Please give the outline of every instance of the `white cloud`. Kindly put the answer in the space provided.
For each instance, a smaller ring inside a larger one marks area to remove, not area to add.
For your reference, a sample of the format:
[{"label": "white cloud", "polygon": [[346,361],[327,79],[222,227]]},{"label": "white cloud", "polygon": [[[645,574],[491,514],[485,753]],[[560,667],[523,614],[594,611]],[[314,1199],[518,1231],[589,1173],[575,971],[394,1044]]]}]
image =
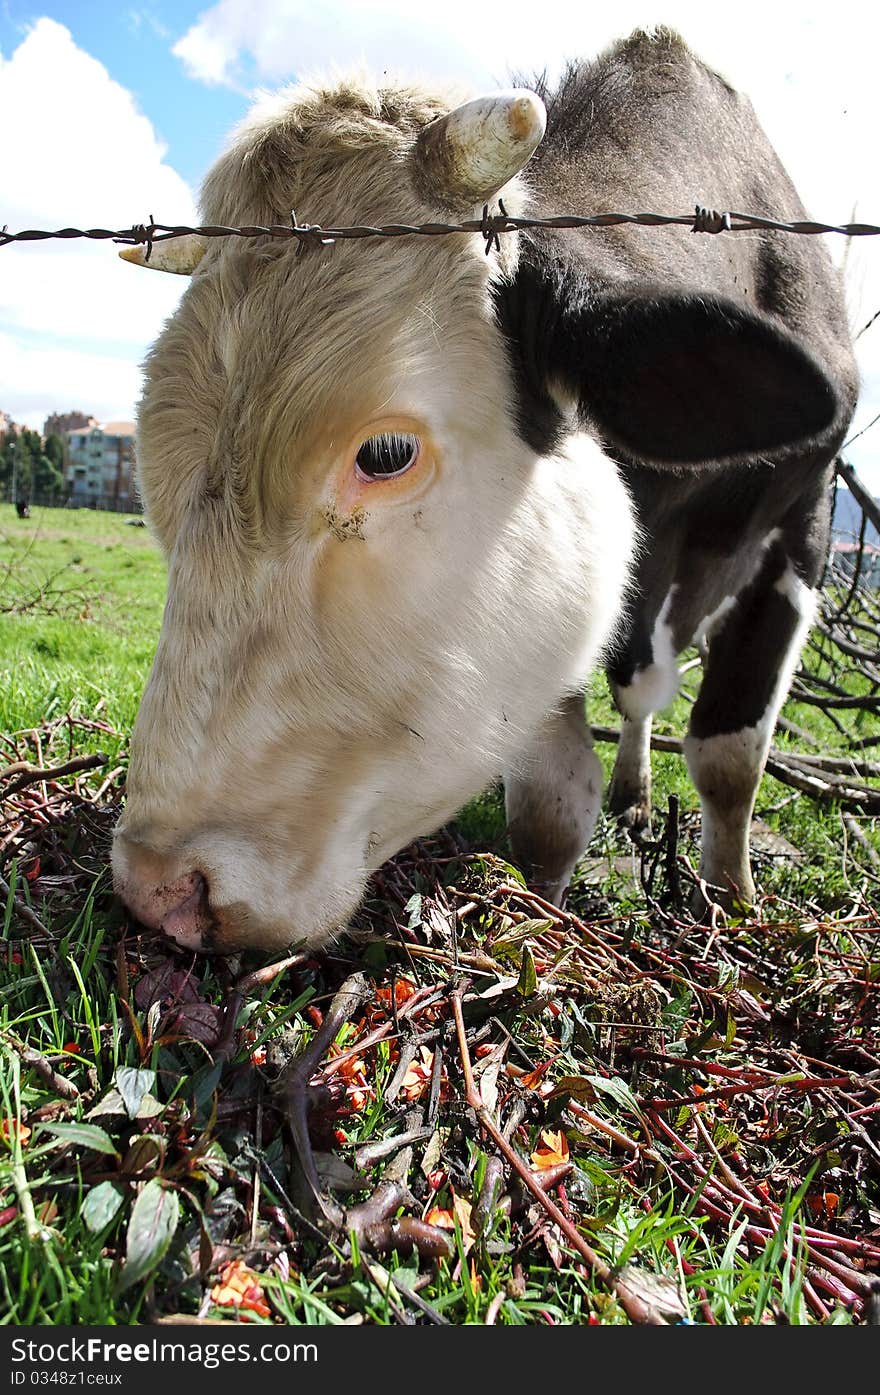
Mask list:
[{"label": "white cloud", "polygon": [[133,413],[133,405],[139,393],[141,377],[137,354],[129,358],[85,351],[80,348],[23,345],[14,335],[0,333],[0,379],[4,401],[16,404],[12,415],[16,420],[40,431],[49,411],[79,409],[86,410],[101,420],[130,420]]},{"label": "white cloud", "polygon": [[[6,132],[0,178],[3,220],[12,228],[72,226],[117,228],[152,212],[170,221],[190,222],[195,216],[193,197],[184,180],[165,161],[165,148],[127,90],[114,81],[103,66],[75,44],[67,28],[42,17],[8,59],[0,59],[0,130]],[[0,325],[6,333],[0,358],[0,405],[17,419],[39,426],[47,412],[75,407],[123,420],[133,414],[140,379],[135,365],[177,303],[184,283],[176,278],[147,275],[119,261],[114,243],[55,242],[30,245],[14,244],[0,250]],[[84,353],[59,345],[79,338],[86,341]],[[31,346],[38,335],[49,336],[39,349]]]},{"label": "white cloud", "polygon": [[[664,23],[677,28],[700,56],[751,97],[760,118],[814,217],[836,223],[859,219],[880,223],[880,169],[876,157],[876,57],[880,43],[880,15],[860,0],[803,0],[797,7],[747,0],[726,7],[703,0],[618,0],[614,6],[571,5],[570,0],[507,0],[502,6],[452,0],[426,8],[405,0],[325,0],[319,8],[309,0],[221,0],[200,16],[173,48],[193,79],[236,86],[293,79],[316,70],[359,64],[490,87],[505,82],[510,70],[557,72],[566,57],[589,57],[637,25]],[[860,328],[880,306],[880,238],[852,242],[847,253],[848,304],[854,328]],[[866,385],[880,377],[880,323],[859,341],[858,350]],[[861,453],[880,493],[880,426],[866,438]],[[842,262],[848,243],[832,234],[825,239],[837,260]],[[869,416],[880,410],[880,400],[862,398]],[[711,199],[711,191],[694,190],[694,198]]]}]

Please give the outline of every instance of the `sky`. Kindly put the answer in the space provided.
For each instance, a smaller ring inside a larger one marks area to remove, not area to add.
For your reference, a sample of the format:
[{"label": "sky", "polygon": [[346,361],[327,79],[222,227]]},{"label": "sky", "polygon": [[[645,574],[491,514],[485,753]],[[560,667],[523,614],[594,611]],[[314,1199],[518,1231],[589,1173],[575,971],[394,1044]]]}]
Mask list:
[{"label": "sky", "polygon": [[[257,91],[314,74],[359,65],[456,83],[477,93],[507,84],[511,70],[557,72],[566,57],[590,57],[637,25],[668,24],[678,29],[696,52],[749,96],[811,214],[824,222],[880,221],[880,163],[877,159],[876,75],[880,14],[860,0],[803,0],[797,7],[745,0],[726,6],[692,0],[617,0],[613,6],[512,0],[490,5],[454,0],[432,7],[401,0],[222,0],[212,6],[180,0],[127,5],[54,0],[0,0],[0,227],[125,226],[154,216],[161,222],[196,222],[199,183]],[[0,247],[0,409],[38,429],[50,411],[85,410],[104,420],[133,419],[141,381],[139,363],[184,289],[182,278],[148,273],[120,261],[112,244],[54,243]],[[824,239],[845,273],[849,316],[855,333],[880,309],[880,238],[846,239],[830,235]],[[863,388],[852,436],[880,414],[880,319],[856,340]],[[847,455],[874,494],[880,495],[880,422],[848,447]],[[709,190],[694,195],[713,203]]]}]

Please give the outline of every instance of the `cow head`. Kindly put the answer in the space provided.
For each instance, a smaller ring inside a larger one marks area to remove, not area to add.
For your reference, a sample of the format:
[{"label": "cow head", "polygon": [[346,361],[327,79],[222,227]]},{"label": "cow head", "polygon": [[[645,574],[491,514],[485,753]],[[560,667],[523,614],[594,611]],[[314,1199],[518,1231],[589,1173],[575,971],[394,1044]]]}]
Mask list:
[{"label": "cow head", "polygon": [[[673,321],[684,344],[676,385],[684,418],[695,394],[713,392],[692,324],[711,342],[730,307],[636,306],[567,299],[545,285],[540,306],[529,308],[534,268],[518,273],[513,238],[489,256],[473,235],[307,245],[271,239],[156,244],[148,265],[195,270],[182,302],[149,355],[138,425],[139,484],[149,518],[168,559],[168,596],[159,645],[133,734],[126,806],[112,850],[116,889],[137,916],[192,950],[320,945],[347,922],[372,871],[414,836],[433,830],[519,757],[551,707],[581,684],[613,627],[631,556],[633,531],[627,497],[599,438],[627,446],[627,387],[650,391],[645,345]],[[509,213],[525,207],[517,174],[541,137],[543,108],[533,94],[512,93],[454,108],[421,92],[344,83],[285,94],[258,109],[208,176],[202,205],[206,223],[230,226],[308,222],[326,227],[471,217],[501,188]],[[540,352],[546,377],[582,403],[565,430],[537,445],[519,409],[524,366]],[[778,356],[790,368],[787,395],[813,389],[823,375],[788,344]],[[651,436],[652,406],[632,409],[634,429]],[[613,370],[605,375],[602,343],[613,346]],[[755,402],[744,400],[736,421],[755,416]],[[774,336],[759,325],[754,334],[763,351]]]},{"label": "cow head", "polygon": [[[629,524],[626,497],[599,450],[573,445],[541,460],[517,432],[505,342],[496,322],[491,285],[511,269],[512,243],[489,256],[473,236],[306,246],[283,241],[188,243],[182,254],[196,269],[182,302],[149,355],[138,426],[139,482],[148,516],[168,558],[168,597],[159,645],[133,734],[126,807],[114,840],[116,888],[137,917],[195,950],[322,943],[347,921],[371,871],[414,836],[433,830],[512,761],[558,696],[582,682],[612,622],[627,566]],[[327,226],[472,217],[502,185],[509,210],[523,206],[515,175],[541,136],[544,109],[533,94],[513,93],[453,110],[419,93],[345,86],[294,93],[258,111],[208,177],[203,199],[206,221],[231,225],[306,221]],[[616,538],[591,523],[612,518]],[[150,264],[175,245],[155,245]]]}]

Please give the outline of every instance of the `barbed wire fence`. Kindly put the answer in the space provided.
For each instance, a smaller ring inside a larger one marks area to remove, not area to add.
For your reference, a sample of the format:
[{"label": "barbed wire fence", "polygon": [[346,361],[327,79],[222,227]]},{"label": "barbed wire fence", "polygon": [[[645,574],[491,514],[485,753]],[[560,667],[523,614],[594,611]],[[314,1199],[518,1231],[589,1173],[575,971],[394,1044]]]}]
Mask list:
[{"label": "barbed wire fence", "polygon": [[5,224],[0,231],[0,247],[19,243],[78,239],[108,241],[130,246],[145,245],[147,260],[154,245],[192,235],[211,240],[220,238],[297,240],[301,243],[325,246],[340,241],[418,236],[433,237],[468,233],[482,235],[488,252],[503,234],[525,230],[561,230],[637,226],[649,228],[684,227],[696,233],[713,235],[761,230],[809,236],[836,234],[848,237],[880,236],[880,225],[858,222],[839,224],[809,220],[784,220],[762,215],[732,211],[721,212],[696,204],[693,212],[682,214],[603,212],[590,215],[562,215],[546,218],[508,216],[501,200],[496,214],[485,204],[481,218],[452,223],[446,222],[343,225],[329,228],[318,224],[300,224],[292,211],[289,224],[247,225],[242,226],[161,224],[153,219],[121,229],[92,228],[30,229],[10,232]]},{"label": "barbed wire fence", "polygon": [[[845,745],[847,755],[828,755],[818,737],[784,713],[778,720],[776,732],[798,743],[772,747],[766,771],[793,789],[818,801],[838,804],[849,831],[879,869],[880,859],[852,815],[880,816],[880,674],[880,502],[872,496],[843,456],[836,461],[835,492],[843,481],[859,513],[852,545],[832,544],[822,584],[818,614],[793,681],[785,711],[802,704],[820,711]],[[656,230],[680,227],[697,234],[715,235],[767,231],[799,236],[838,235],[851,238],[880,236],[880,225],[858,222],[840,224],[811,220],[788,220],[734,211],[721,212],[697,204],[689,214],[617,211],[538,218],[510,216],[499,199],[497,213],[485,204],[480,218],[455,222],[332,225],[300,224],[294,211],[288,224],[230,226],[163,224],[153,219],[122,228],[0,229],[0,247],[57,240],[111,241],[121,246],[143,246],[148,263],[156,246],[182,237],[295,240],[304,247],[325,248],[342,241],[470,234],[482,237],[487,255],[510,232],[536,230],[606,229],[627,226]],[[656,734],[651,741],[655,750],[681,750],[679,739]],[[846,443],[844,449],[880,422],[880,413]],[[619,740],[614,728],[596,728],[598,740]],[[858,339],[880,319],[880,309],[853,336]]]}]

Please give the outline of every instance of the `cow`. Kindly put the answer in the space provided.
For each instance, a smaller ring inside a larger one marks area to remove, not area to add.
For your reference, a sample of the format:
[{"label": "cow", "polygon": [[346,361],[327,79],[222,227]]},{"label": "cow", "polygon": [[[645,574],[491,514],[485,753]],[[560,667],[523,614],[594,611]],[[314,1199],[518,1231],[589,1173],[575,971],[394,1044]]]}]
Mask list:
[{"label": "cow", "polygon": [[[473,233],[374,240],[187,238],[126,251],[127,259],[192,275],[181,302],[148,356],[138,422],[139,491],[168,562],[168,595],[160,638],[133,732],[125,808],[111,854],[117,892],[138,920],[192,952],[323,946],[346,926],[373,871],[412,839],[439,827],[501,774],[513,852],[532,882],[559,903],[593,832],[603,785],[583,699],[588,675],[604,662],[624,724],[610,802],[634,828],[649,818],[649,719],[675,692],[677,653],[697,635],[707,636],[708,658],[685,746],[702,809],[702,877],[710,896],[750,902],[748,826],[771,732],[808,624],[827,542],[829,475],[855,404],[857,379],[839,279],[820,241],[769,230],[700,238],[683,227],[511,231],[485,244]],[[572,64],[552,93],[544,81],[465,101],[409,83],[350,78],[289,88],[258,103],[207,176],[201,203],[206,224],[325,226],[460,222],[499,200],[510,217],[711,204],[791,220],[804,216],[800,201],[748,103],[668,29],[635,33],[592,62]]]}]

